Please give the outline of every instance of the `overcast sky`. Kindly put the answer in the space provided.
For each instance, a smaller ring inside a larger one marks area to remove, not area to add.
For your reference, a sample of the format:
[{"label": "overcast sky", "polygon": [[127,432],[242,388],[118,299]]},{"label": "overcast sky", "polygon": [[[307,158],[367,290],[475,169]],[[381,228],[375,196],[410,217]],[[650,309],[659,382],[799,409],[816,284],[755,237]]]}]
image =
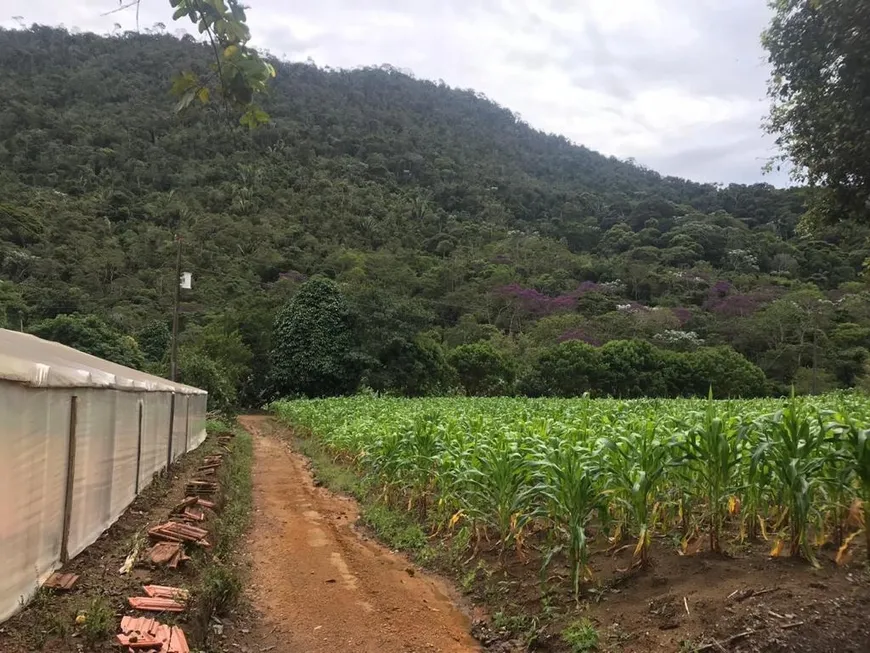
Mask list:
[{"label": "overcast sky", "polygon": [[[770,15],[763,0],[298,0],[247,0],[254,44],[290,61],[312,59],[319,65],[342,67],[388,63],[423,77],[479,91],[523,116],[533,127],[560,134],[603,153],[636,160],[663,173],[704,181],[786,184],[786,174],[762,175],[761,167],[775,152],[772,141],[760,127],[768,106],[765,95],[768,72],[759,37]],[[137,27],[135,10],[101,16],[119,5],[116,0],[0,0],[0,26],[15,27],[19,16],[28,25],[35,22],[106,33],[118,22],[125,30]],[[185,25],[172,23],[168,0],[142,0],[139,24],[143,29],[161,21],[172,32]]]}]

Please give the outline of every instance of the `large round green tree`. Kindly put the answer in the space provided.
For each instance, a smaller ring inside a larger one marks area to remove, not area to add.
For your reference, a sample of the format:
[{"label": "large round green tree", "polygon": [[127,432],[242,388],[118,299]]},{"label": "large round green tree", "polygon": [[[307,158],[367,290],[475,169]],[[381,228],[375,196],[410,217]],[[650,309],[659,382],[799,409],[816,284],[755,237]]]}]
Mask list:
[{"label": "large round green tree", "polygon": [[360,382],[361,366],[353,325],[352,312],[336,283],[330,279],[316,277],[306,282],[280,312],[276,320],[274,342],[271,357],[271,388],[273,396],[291,396],[300,395],[315,397],[348,394],[356,390]]}]

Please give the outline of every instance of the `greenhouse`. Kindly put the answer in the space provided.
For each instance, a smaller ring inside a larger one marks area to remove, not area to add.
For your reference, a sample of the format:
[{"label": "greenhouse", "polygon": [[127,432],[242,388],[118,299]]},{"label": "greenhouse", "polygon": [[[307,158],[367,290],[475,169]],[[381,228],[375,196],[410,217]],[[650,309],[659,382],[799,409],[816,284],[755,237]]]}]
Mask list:
[{"label": "greenhouse", "polygon": [[81,552],[120,516],[154,476],[183,454],[198,447],[205,439],[207,393],[92,356],[63,345],[18,332],[0,329],[0,536],[0,623],[14,613],[58,567]]}]

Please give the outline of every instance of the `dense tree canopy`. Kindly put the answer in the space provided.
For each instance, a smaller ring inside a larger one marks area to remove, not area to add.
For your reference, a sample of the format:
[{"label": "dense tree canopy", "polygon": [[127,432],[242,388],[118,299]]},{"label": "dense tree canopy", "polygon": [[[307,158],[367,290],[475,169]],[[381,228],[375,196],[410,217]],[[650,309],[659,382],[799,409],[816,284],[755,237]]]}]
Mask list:
[{"label": "dense tree canopy", "polygon": [[[599,392],[681,394],[707,394],[707,376],[680,376],[712,361],[749,361],[722,395],[755,391],[759,367],[768,392],[808,391],[863,383],[870,339],[870,304],[862,273],[868,229],[853,222],[800,231],[806,188],[778,190],[764,184],[718,186],[671,178],[535,130],[510,111],[474,92],[414,78],[388,66],[343,71],[272,61],[278,72],[262,102],[272,120],[253,132],[225,119],[220,106],[204,105],[196,114],[176,113],[168,89],[177,70],[209,71],[211,48],[153,30],[105,37],[37,26],[0,35],[0,323],[23,330],[61,315],[93,316],[138,344],[144,367],[164,373],[174,285],[174,233],[184,236],[183,269],[194,272],[194,287],[182,296],[181,376],[201,379],[230,403],[258,404],[275,392],[350,393],[359,384],[392,393],[515,392],[537,372],[549,374],[546,393],[580,392],[586,384],[571,371],[585,363],[587,350],[578,346],[567,359],[541,357],[561,343],[578,341],[597,351]],[[337,317],[327,319],[300,288],[326,287]],[[349,356],[336,363],[329,338],[339,338]],[[295,318],[306,305],[319,334]],[[671,357],[668,375],[655,372],[657,356]],[[317,366],[330,364],[338,371],[325,384]]]},{"label": "dense tree canopy", "polygon": [[30,327],[30,333],[44,339],[55,341],[93,355],[128,367],[139,368],[143,366],[144,360],[136,340],[129,336],[119,332],[94,315],[85,316],[74,314],[72,315],[62,315],[39,322]]},{"label": "dense tree canopy", "polygon": [[862,0],[776,0],[770,3],[776,14],[763,39],[773,70],[770,88],[772,106],[769,128],[775,133],[788,158],[797,166],[798,175],[821,189],[813,206],[822,217],[835,220],[846,216],[866,223],[870,214],[870,106],[867,101],[870,91],[870,6]]}]

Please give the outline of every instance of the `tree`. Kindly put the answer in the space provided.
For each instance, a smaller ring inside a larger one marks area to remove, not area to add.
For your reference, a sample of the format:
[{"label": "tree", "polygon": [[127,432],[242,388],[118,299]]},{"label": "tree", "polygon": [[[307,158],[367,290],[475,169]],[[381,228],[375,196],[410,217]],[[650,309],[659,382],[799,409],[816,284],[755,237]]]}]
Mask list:
[{"label": "tree", "polygon": [[765,395],[768,390],[766,378],[762,370],[729,346],[703,348],[686,354],[693,377],[692,395],[705,396],[711,386],[714,398],[751,398]]},{"label": "tree", "polygon": [[867,222],[870,203],[870,108],[866,100],[870,90],[870,44],[866,36],[870,28],[870,6],[862,0],[777,0],[769,2],[775,14],[762,40],[772,66],[772,75],[769,86],[771,105],[768,131],[777,135],[777,143],[795,166],[795,177],[820,190],[814,197],[813,208],[816,216],[829,220],[845,217]]},{"label": "tree", "polygon": [[71,315],[61,315],[38,323],[29,329],[30,333],[39,337],[61,343],[92,355],[135,369],[142,369],[145,361],[135,339],[112,328],[97,316],[73,314]]},{"label": "tree", "polygon": [[[185,298],[181,348],[203,354],[227,373],[222,345],[199,347],[199,333],[217,323],[222,337],[237,332],[252,357],[236,390],[243,405],[260,406],[266,401],[275,317],[307,278],[323,275],[336,279],[351,306],[357,364],[366,364],[365,383],[388,392],[431,392],[418,384],[429,357],[420,337],[453,347],[487,340],[516,372],[559,342],[575,340],[598,346],[611,340],[636,339],[675,349],[728,344],[764,369],[783,390],[815,360],[819,390],[828,372],[843,386],[856,381],[870,340],[834,338],[841,323],[870,329],[870,295],[860,281],[870,227],[854,223],[826,226],[812,238],[802,238],[795,226],[804,212],[805,189],[734,185],[721,188],[658,175],[530,129],[509,111],[473,94],[412,78],[390,67],[334,71],[303,63],[276,62],[279,73],[257,100],[271,115],[270,126],[240,138],[239,127],[207,110],[193,119],[175,116],[166,100],[165,72],[185,68],[208,73],[215,56],[209,45],[159,32],[107,38],[37,26],[0,32],[0,88],[6,101],[0,122],[0,303],[8,328],[24,329],[62,314],[96,315],[138,340],[153,371],[162,352],[161,334],[142,331],[153,321],[166,322],[171,309],[178,198],[188,210],[183,263],[199,280]],[[782,306],[756,320],[774,301],[806,287],[831,302],[824,321],[807,325],[802,343],[794,307]],[[681,367],[660,387],[639,385],[637,391],[685,394]],[[757,257],[757,272],[740,256],[737,249]],[[725,278],[732,283],[724,295],[710,290]]]},{"label": "tree", "polygon": [[336,282],[322,277],[315,277],[305,283],[281,311],[276,319],[271,362],[271,392],[273,396],[290,396],[301,395],[316,397],[351,394],[358,388],[362,370],[350,309]]},{"label": "tree", "polygon": [[20,328],[24,321],[24,317],[27,311],[27,305],[19,289],[13,283],[4,281],[0,278],[0,328]]},{"label": "tree", "polygon": [[514,371],[508,359],[488,341],[460,346],[451,351],[448,357],[449,362],[455,369],[468,396],[494,396],[510,393],[514,377]]},{"label": "tree", "polygon": [[185,334],[188,343],[187,348],[207,358],[216,364],[233,388],[239,388],[250,372],[250,366],[252,358],[252,353],[244,343],[238,330],[218,320],[214,320],[204,327],[196,328]]},{"label": "tree", "polygon": [[179,352],[178,380],[182,383],[208,391],[208,403],[210,409],[226,412],[230,412],[236,407],[237,395],[236,389],[226,374],[215,361],[191,348],[183,347]]},{"label": "tree", "polygon": [[[230,106],[243,111],[239,122],[252,128],[268,122],[269,115],[254,103],[255,96],[266,90],[269,79],[276,76],[275,68],[260,57],[256,50],[246,45],[251,37],[244,6],[237,0],[170,0],[170,5],[174,8],[173,21],[187,17],[197,28],[200,34],[205,33],[213,52],[212,75],[200,76],[191,71],[187,71],[176,77],[171,91],[179,98],[176,110],[183,110],[196,100],[203,104],[208,103],[213,93],[217,93],[228,110]],[[122,9],[136,5],[137,11],[142,0],[119,0]]]},{"label": "tree", "polygon": [[171,342],[171,334],[168,326],[165,320],[152,320],[141,329],[137,333],[136,337],[146,362],[152,364],[158,364],[163,363],[168,353]]},{"label": "tree", "polygon": [[596,392],[600,389],[602,369],[599,350],[583,342],[571,340],[545,350],[541,353],[530,374],[523,382],[523,391],[528,394],[549,396],[572,397],[580,396],[587,392]]},{"label": "tree", "polygon": [[662,396],[667,394],[667,382],[662,372],[663,360],[660,351],[649,343],[637,340],[619,340],[606,343],[600,350],[602,370],[602,389],[605,393],[615,397],[625,398],[647,396]]},{"label": "tree", "polygon": [[381,350],[377,367],[369,372],[368,382],[376,390],[395,392],[404,396],[419,396],[447,394],[459,384],[456,372],[448,362],[443,349],[438,343],[424,336],[419,336],[409,341],[402,338],[394,338]]}]

